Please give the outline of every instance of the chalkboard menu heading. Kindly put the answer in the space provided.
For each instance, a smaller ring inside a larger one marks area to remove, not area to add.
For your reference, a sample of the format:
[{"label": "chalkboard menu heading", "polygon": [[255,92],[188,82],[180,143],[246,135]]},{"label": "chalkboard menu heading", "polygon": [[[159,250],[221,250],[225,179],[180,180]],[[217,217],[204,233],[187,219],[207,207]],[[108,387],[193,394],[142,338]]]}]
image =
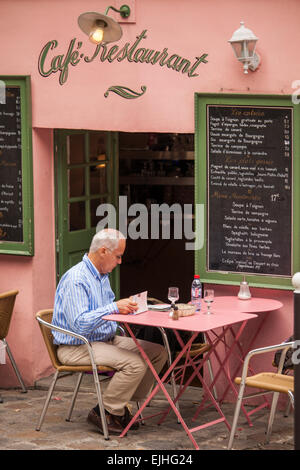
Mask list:
[{"label": "chalkboard menu heading", "polygon": [[32,179],[31,131],[30,94],[30,85],[28,77],[1,77],[1,83],[5,85],[5,99],[0,101],[0,253],[29,255],[33,255],[33,232]]}]

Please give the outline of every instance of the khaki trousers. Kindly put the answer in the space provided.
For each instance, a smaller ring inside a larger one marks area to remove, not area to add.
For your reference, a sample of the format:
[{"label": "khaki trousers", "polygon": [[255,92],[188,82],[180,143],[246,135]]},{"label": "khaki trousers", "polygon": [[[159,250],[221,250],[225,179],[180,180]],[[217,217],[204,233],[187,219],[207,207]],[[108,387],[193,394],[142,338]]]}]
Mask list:
[{"label": "khaki trousers", "polygon": [[[109,412],[116,415],[124,416],[125,406],[130,400],[137,401],[146,398],[152,387],[154,382],[154,377],[150,369],[141,355],[132,338],[121,336],[115,336],[110,342],[92,342],[92,347],[96,364],[110,367],[116,370],[107,387],[103,395],[103,400],[104,408]],[[86,345],[70,346],[72,345],[60,345],[57,352],[59,360],[64,364],[69,365],[86,365],[90,364],[90,359]],[[157,373],[160,372],[167,359],[167,353],[165,349],[162,345],[142,340],[138,340],[144,350],[151,361]]]}]

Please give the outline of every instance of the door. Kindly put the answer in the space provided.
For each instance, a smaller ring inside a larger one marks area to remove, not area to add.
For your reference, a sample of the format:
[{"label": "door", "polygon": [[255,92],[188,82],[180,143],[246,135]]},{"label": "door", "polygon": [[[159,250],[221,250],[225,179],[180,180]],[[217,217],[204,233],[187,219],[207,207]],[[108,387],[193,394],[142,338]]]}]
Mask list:
[{"label": "door", "polygon": [[[55,155],[56,220],[57,282],[64,272],[80,261],[89,248],[93,236],[96,232],[96,226],[100,219],[96,215],[97,207],[103,203],[112,203],[116,208],[118,182],[117,151],[118,138],[117,133],[100,131],[70,130],[56,130],[54,135]],[[114,292],[119,296],[119,273],[117,267],[111,275],[111,282]]]}]

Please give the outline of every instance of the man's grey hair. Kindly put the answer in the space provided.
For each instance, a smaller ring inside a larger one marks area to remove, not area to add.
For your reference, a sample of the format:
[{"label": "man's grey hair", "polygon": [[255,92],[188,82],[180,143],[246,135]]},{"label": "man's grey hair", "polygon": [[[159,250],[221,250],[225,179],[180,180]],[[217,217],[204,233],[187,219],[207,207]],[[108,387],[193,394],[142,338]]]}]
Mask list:
[{"label": "man's grey hair", "polygon": [[95,252],[100,248],[103,246],[111,250],[117,249],[120,238],[121,239],[125,239],[125,237],[122,233],[117,230],[111,228],[107,228],[100,231],[95,234],[92,240],[89,251],[91,252]]}]

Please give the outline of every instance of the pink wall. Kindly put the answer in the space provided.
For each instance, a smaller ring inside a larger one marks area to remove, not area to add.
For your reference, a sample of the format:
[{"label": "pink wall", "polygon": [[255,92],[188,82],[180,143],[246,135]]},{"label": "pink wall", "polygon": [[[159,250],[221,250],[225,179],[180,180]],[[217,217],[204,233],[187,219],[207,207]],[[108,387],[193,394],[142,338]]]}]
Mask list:
[{"label": "pink wall", "polygon": [[[271,10],[269,0],[252,0],[247,2],[238,0],[182,1],[137,0],[133,3],[136,22],[123,25],[124,35],[117,44],[121,48],[127,41],[132,45],[136,38],[143,30],[147,30],[147,36],[138,46],[162,51],[165,46],[170,54],[177,54],[194,62],[197,56],[207,53],[208,64],[200,64],[196,71],[200,76],[190,78],[185,74],[158,65],[130,62],[126,59],[121,62],[101,62],[98,56],[92,63],[86,63],[82,58],[76,66],[69,66],[69,75],[65,85],[59,85],[59,72],[43,78],[38,71],[38,60],[40,52],[47,42],[54,40],[58,41],[58,46],[50,51],[45,66],[46,71],[50,66],[50,61],[55,55],[65,54],[72,39],[82,41],[81,52],[90,57],[95,49],[77,25],[77,17],[85,11],[104,11],[108,3],[103,0],[75,0],[64,2],[57,0],[38,2],[31,0],[20,1],[2,0],[1,5],[0,32],[3,39],[0,43],[2,74],[28,74],[32,76],[33,90],[33,124],[37,127],[85,128],[92,129],[133,131],[138,130],[150,131],[194,132],[194,92],[215,92],[292,94],[291,82],[300,78],[299,52],[300,34],[298,23],[300,5],[298,0],[273,0]],[[256,72],[243,75],[241,66],[234,57],[228,41],[242,20],[259,38],[257,49],[262,59],[261,69]],[[139,99],[127,100],[111,93],[106,99],[104,93],[110,85],[122,85],[139,92],[141,85],[147,86],[147,92]],[[12,35],[12,25],[17,34]]]},{"label": "pink wall", "polygon": [[[35,257],[0,256],[2,272],[1,291],[18,288],[20,293],[17,299],[14,318],[8,339],[25,380],[29,385],[40,376],[48,373],[51,369],[34,316],[38,310],[52,306],[55,287],[55,258],[52,128],[78,128],[104,130],[135,131],[194,132],[194,92],[272,94],[292,94],[292,81],[300,79],[299,51],[300,37],[299,24],[300,2],[296,0],[252,0],[246,1],[234,0],[186,1],[132,0],[133,14],[128,24],[123,25],[124,34],[118,45],[122,48],[127,41],[132,45],[138,35],[147,30],[147,36],[138,46],[162,51],[165,46],[170,54],[177,54],[194,62],[196,57],[208,53],[207,63],[199,65],[196,71],[200,75],[192,78],[163,66],[125,61],[101,62],[98,57],[91,63],[80,61],[78,65],[69,67],[69,77],[64,85],[59,85],[59,72],[43,78],[38,71],[38,57],[48,41],[57,40],[59,45],[50,51],[45,63],[46,69],[55,55],[66,53],[71,40],[82,41],[81,52],[90,57],[95,49],[77,26],[77,17],[84,11],[104,11],[108,4],[117,5],[121,2],[70,0],[63,2],[59,0],[1,0],[0,41],[1,73],[5,75],[30,75],[32,83],[33,146],[35,237]],[[293,318],[291,292],[253,289],[253,293],[266,297],[280,298],[285,306],[279,311],[271,314],[256,345],[270,344],[286,338],[291,334]],[[259,37],[257,50],[263,61],[257,72],[244,75],[227,41],[239,26],[241,19]],[[138,92],[143,84],[147,89],[144,95],[137,99],[128,100],[111,93],[105,99],[104,94],[110,85],[122,85]],[[10,365],[0,366],[0,386],[16,384]],[[237,288],[216,286],[217,294],[236,293]],[[249,331],[255,328],[255,320],[249,324]]]},{"label": "pink wall", "polygon": [[[55,260],[54,211],[54,193],[52,147],[52,131],[45,129],[33,130],[33,162],[34,184],[34,199],[35,255],[31,257],[0,255],[1,271],[1,292],[15,289],[19,290],[15,305],[13,316],[7,340],[19,369],[25,384],[30,385],[40,376],[51,372],[48,355],[43,342],[35,316],[38,310],[52,307],[55,290]],[[0,365],[0,387],[19,385],[8,358],[5,365]]]}]

